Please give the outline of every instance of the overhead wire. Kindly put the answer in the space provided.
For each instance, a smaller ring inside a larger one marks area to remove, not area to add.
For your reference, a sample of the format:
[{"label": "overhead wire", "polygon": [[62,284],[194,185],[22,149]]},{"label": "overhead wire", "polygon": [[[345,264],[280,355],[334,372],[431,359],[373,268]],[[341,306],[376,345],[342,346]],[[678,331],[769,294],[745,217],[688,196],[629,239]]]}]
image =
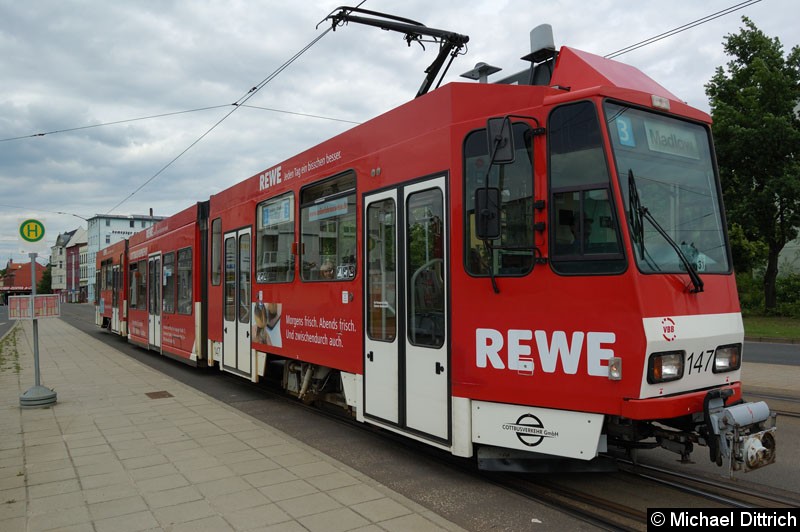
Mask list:
[{"label": "overhead wire", "polygon": [[747,0],[701,18],[655,36],[612,52],[603,57],[611,59],[640,48],[664,39],[713,20],[762,1],[763,0]]},{"label": "overhead wire", "polygon": [[315,38],[298,52],[280,66],[263,80],[252,88],[235,102],[232,104],[233,108],[187,147],[127,196],[106,212],[108,215],[127,201],[160,175],[192,148],[201,141],[237,110],[241,107],[265,86],[293,63],[297,59],[333,29],[332,26]]}]

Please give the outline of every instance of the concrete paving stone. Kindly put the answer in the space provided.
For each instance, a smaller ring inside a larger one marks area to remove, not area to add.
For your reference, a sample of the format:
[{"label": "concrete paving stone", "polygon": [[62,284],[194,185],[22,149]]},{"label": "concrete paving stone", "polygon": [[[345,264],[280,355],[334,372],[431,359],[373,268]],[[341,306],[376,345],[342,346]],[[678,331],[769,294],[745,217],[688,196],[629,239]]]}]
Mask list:
[{"label": "concrete paving stone", "polygon": [[159,444],[158,449],[161,453],[170,458],[175,457],[180,458],[184,457],[186,451],[201,448],[199,444],[191,439],[183,441]]},{"label": "concrete paving stone", "polygon": [[318,513],[327,511],[341,507],[341,504],[331,497],[324,493],[317,492],[311,494],[275,502],[293,517],[297,518]]},{"label": "concrete paving stone", "polygon": [[137,430],[130,430],[126,432],[116,433],[104,433],[103,435],[108,443],[111,444],[123,441],[138,441],[147,440],[144,434]]},{"label": "concrete paving stone", "polygon": [[226,466],[220,465],[221,466],[183,471],[184,476],[192,483],[199,483],[227,478],[235,476],[234,472]]},{"label": "concrete paving stone", "polygon": [[378,522],[391,519],[412,513],[410,509],[391,499],[385,497],[380,499],[360,503],[350,506],[351,509],[357,512],[372,522]]},{"label": "concrete paving stone", "polygon": [[4,478],[13,477],[19,476],[21,474],[25,474],[26,469],[25,469],[24,464],[22,467],[18,466],[13,466],[0,468],[0,479]]},{"label": "concrete paving stone", "polygon": [[120,441],[126,439],[135,439],[135,437],[128,435],[136,434],[141,438],[145,438],[137,426],[131,425],[111,428],[101,430],[102,435],[106,437],[107,440],[112,441]]},{"label": "concrete paving stone", "polygon": [[275,457],[287,454],[293,454],[297,452],[297,446],[294,444],[288,442],[286,443],[279,444],[266,447],[253,447],[258,451],[268,457],[274,459]]},{"label": "concrete paving stone", "polygon": [[154,509],[166,507],[203,499],[203,495],[199,490],[192,486],[181,487],[157,492],[145,493],[143,495],[150,508]]},{"label": "concrete paving stone", "polygon": [[339,472],[340,470],[330,463],[319,460],[318,461],[294,466],[287,467],[287,469],[300,478],[307,478],[325,475],[332,473]]},{"label": "concrete paving stone", "polygon": [[13,502],[5,502],[0,505],[0,521],[13,518],[25,516],[28,511],[28,505],[24,499],[20,500],[16,500]]},{"label": "concrete paving stone", "polygon": [[188,435],[178,428],[170,427],[171,428],[146,431],[144,431],[145,436],[152,442],[157,445],[183,441],[187,441],[191,439]]},{"label": "concrete paving stone", "polygon": [[228,453],[224,453],[217,455],[217,458],[221,463],[230,465],[237,463],[245,463],[252,462],[264,459],[264,455],[253,449],[247,449],[245,450]]},{"label": "concrete paving stone", "polygon": [[243,461],[227,464],[230,469],[234,471],[238,475],[243,475],[251,473],[255,473],[273,470],[281,467],[280,465],[258,453],[254,451],[258,458],[254,460]]},{"label": "concrete paving stone", "polygon": [[248,530],[259,526],[270,525],[285,522],[292,520],[291,516],[288,514],[276,504],[269,504],[261,506],[253,507],[225,514],[226,520],[237,530]]},{"label": "concrete paving stone", "polygon": [[122,460],[121,462],[124,468],[128,470],[132,470],[140,468],[153,466],[168,463],[169,461],[166,457],[160,454],[152,454],[150,455]]},{"label": "concrete paving stone", "polygon": [[28,501],[28,513],[31,515],[36,514],[47,513],[55,510],[85,505],[85,499],[82,492],[78,491],[38,498],[33,498]]},{"label": "concrete paving stone", "polygon": [[21,442],[20,445],[16,447],[0,450],[0,460],[4,459],[15,458],[19,458],[23,457],[23,448]]},{"label": "concrete paving stone", "polygon": [[69,451],[72,457],[86,456],[112,452],[112,447],[105,443],[102,444],[89,446],[72,449]]},{"label": "concrete paving stone", "polygon": [[215,497],[211,500],[211,504],[221,513],[225,513],[234,512],[248,508],[259,506],[273,503],[256,488],[252,488],[245,490],[226,494]]},{"label": "concrete paving stone", "polygon": [[156,445],[144,436],[144,438],[128,438],[113,442],[109,444],[114,451],[117,452],[133,449],[147,448],[150,449],[156,449]]},{"label": "concrete paving stone", "polygon": [[206,456],[202,456],[177,460],[173,460],[173,463],[178,470],[182,472],[199,470],[222,466],[224,465],[216,458],[209,454],[206,454]]},{"label": "concrete paving stone", "polygon": [[89,505],[89,509],[90,513],[95,520],[100,520],[148,510],[148,506],[142,497],[138,495],[135,495],[112,500],[94,503]]},{"label": "concrete paving stone", "polygon": [[24,459],[21,455],[20,457],[12,457],[8,458],[0,459],[0,468],[11,467],[20,467],[24,466]]},{"label": "concrete paving stone", "polygon": [[203,499],[175,505],[168,506],[153,510],[153,514],[161,525],[168,529],[174,525],[218,515],[215,510],[207,500]]},{"label": "concrete paving stone", "polygon": [[128,481],[129,477],[127,472],[123,470],[115,472],[92,475],[79,478],[84,489],[92,489],[122,483]]},{"label": "concrete paving stone", "polygon": [[320,457],[317,455],[306,451],[300,450],[301,451],[289,454],[280,455],[272,458],[275,462],[284,467],[294,466],[312,463],[320,461]]},{"label": "concrete paving stone", "polygon": [[76,491],[80,491],[81,487],[77,479],[66,480],[37,485],[28,487],[28,495],[31,499],[40,497],[44,497],[54,495]]},{"label": "concrete paving stone", "polygon": [[101,453],[93,455],[87,455],[72,457],[72,462],[75,467],[77,467],[95,464],[118,460],[117,456],[110,451]]},{"label": "concrete paving stone", "polygon": [[40,462],[61,459],[70,457],[65,444],[62,441],[62,443],[42,445],[25,449],[26,462]]},{"label": "concrete paving stone", "polygon": [[71,452],[77,449],[88,447],[94,447],[102,445],[106,445],[108,443],[105,437],[101,435],[97,435],[97,436],[89,438],[80,439],[72,440],[67,440],[66,443]]},{"label": "concrete paving stone", "polygon": [[189,485],[189,483],[183,475],[177,473],[158,477],[136,481],[136,484],[142,492],[158,492],[185,486]]},{"label": "concrete paving stone", "polygon": [[390,532],[431,532],[448,530],[417,514],[411,514],[380,522],[379,525]]},{"label": "concrete paving stone", "polygon": [[[295,521],[289,521],[273,525],[259,527],[248,530],[248,532],[308,532],[308,529],[304,527],[299,523]],[[383,532],[379,530],[376,532]]]},{"label": "concrete paving stone", "polygon": [[74,467],[70,466],[65,468],[55,470],[45,471],[37,473],[31,473],[26,475],[27,485],[31,486],[48,483],[77,478],[77,473]]},{"label": "concrete paving stone", "polygon": [[147,456],[161,452],[159,448],[149,445],[142,444],[141,446],[117,451],[115,453],[119,460],[123,460]]},{"label": "concrete paving stone", "polygon": [[237,444],[242,442],[230,434],[225,433],[220,435],[208,436],[200,437],[196,439],[198,444],[204,447],[208,447],[232,445]]},{"label": "concrete paving stone", "polygon": [[0,529],[4,532],[28,532],[27,523],[27,517],[16,517],[18,518],[4,519],[0,520]]},{"label": "concrete paving stone", "polygon": [[80,477],[85,477],[102,474],[115,473],[119,473],[124,471],[122,464],[117,460],[106,459],[92,464],[81,465],[76,467],[77,472]]},{"label": "concrete paving stone", "polygon": [[217,436],[227,434],[224,430],[208,422],[202,422],[200,423],[195,423],[187,425],[181,425],[180,428],[184,433],[194,439],[198,439],[204,437]]},{"label": "concrete paving stone", "polygon": [[354,485],[330,490],[325,492],[343,505],[348,506],[382,498],[384,494],[372,487],[362,483]]},{"label": "concrete paving stone", "polygon": [[177,524],[171,528],[171,532],[234,532],[234,530],[221,516],[214,516],[192,521],[187,523]]},{"label": "concrete paving stone", "polygon": [[298,477],[286,469],[280,468],[282,469],[277,469],[244,475],[241,477],[254,487],[261,488],[277,484],[281,484],[297,480]]},{"label": "concrete paving stone", "polygon": [[252,486],[239,477],[229,477],[223,479],[210,481],[196,484],[197,489],[207,498],[211,498],[225,494],[239,491],[243,491],[252,487]]},{"label": "concrete paving stone", "polygon": [[133,425],[127,417],[118,413],[114,415],[105,417],[96,417],[94,421],[97,427],[102,431],[108,429],[124,427]]},{"label": "concrete paving stone", "polygon": [[23,485],[19,487],[0,491],[0,504],[9,503],[13,502],[26,500],[26,489]]},{"label": "concrete paving stone", "polygon": [[205,450],[215,456],[222,453],[240,451],[250,449],[251,447],[243,442],[237,440],[236,442],[217,445],[208,446],[204,447]]},{"label": "concrete paving stone", "polygon": [[130,477],[137,481],[157,478],[180,473],[172,463],[165,463],[163,464],[158,464],[134,469],[127,471]]},{"label": "concrete paving stone", "polygon": [[152,421],[143,423],[136,425],[143,433],[147,433],[149,431],[155,431],[167,429],[173,429],[174,425],[168,421],[160,420],[162,421]]},{"label": "concrete paving stone", "polygon": [[61,432],[62,437],[68,446],[73,442],[95,438],[99,437],[103,437],[103,433],[98,430],[93,424],[89,427],[86,427],[86,430],[82,430],[77,432],[67,432],[63,430]]},{"label": "concrete paving stone", "polygon": [[311,532],[343,532],[352,530],[371,524],[365,518],[348,508],[339,508],[299,518],[298,521]]},{"label": "concrete paving stone", "polygon": [[361,481],[346,473],[340,471],[316,477],[306,478],[307,481],[322,491],[327,491],[347,486],[358,485]]},{"label": "concrete paving stone", "polygon": [[[31,515],[28,520],[28,526],[30,530],[46,530],[62,528],[67,526],[85,523],[88,525],[91,521],[90,515],[86,506],[80,506],[72,508],[62,509],[43,514]],[[91,530],[90,526],[85,530]]]},{"label": "concrete paving stone", "polygon": [[66,467],[72,466],[72,461],[66,457],[65,459],[42,462],[34,464],[25,464],[24,468],[27,473],[35,473],[65,468]]},{"label": "concrete paving stone", "polygon": [[[312,494],[319,493],[317,489],[303,480],[298,479],[281,482],[274,482],[274,483],[266,486],[260,487],[259,491],[272,501],[280,501],[288,499]],[[276,473],[286,473],[289,479],[294,477],[286,470],[280,470]]]},{"label": "concrete paving stone", "polygon": [[59,434],[52,436],[38,436],[34,438],[28,438],[27,435],[24,439],[24,444],[26,448],[30,449],[41,445],[58,444],[64,441],[62,436]]},{"label": "concrete paving stone", "polygon": [[152,529],[158,527],[158,522],[150,511],[142,511],[140,512],[94,521],[94,527],[97,532],[135,532]]}]

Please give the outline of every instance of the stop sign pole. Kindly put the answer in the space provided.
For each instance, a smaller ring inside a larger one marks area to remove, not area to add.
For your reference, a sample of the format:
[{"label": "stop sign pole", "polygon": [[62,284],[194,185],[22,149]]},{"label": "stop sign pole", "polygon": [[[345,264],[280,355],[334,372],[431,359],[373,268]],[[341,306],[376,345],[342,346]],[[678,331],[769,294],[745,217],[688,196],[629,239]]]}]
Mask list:
[{"label": "stop sign pole", "polygon": [[[36,297],[36,264],[37,252],[31,251],[29,255],[31,263],[31,282],[30,315],[32,320],[35,375],[35,384],[20,396],[20,406],[24,408],[42,407],[57,403],[57,394],[54,390],[41,386],[40,375],[38,333],[38,320],[36,319],[34,302]],[[18,233],[23,244],[28,250],[40,247],[44,244],[45,227],[41,221],[33,219],[27,219],[20,224]]]}]

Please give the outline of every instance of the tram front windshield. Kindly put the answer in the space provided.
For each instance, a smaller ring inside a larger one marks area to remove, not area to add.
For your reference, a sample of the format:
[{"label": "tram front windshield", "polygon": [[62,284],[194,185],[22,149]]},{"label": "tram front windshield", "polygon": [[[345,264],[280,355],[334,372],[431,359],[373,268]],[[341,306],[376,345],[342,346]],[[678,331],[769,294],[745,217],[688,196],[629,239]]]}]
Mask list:
[{"label": "tram front windshield", "polygon": [[673,247],[649,220],[644,219],[637,204],[647,209],[655,220],[680,248],[693,268],[700,273],[726,273],[730,271],[729,256],[723,226],[716,174],[712,160],[708,130],[700,125],[629,107],[606,101],[604,106],[607,123],[637,264],[641,272],[685,273],[686,268]]}]

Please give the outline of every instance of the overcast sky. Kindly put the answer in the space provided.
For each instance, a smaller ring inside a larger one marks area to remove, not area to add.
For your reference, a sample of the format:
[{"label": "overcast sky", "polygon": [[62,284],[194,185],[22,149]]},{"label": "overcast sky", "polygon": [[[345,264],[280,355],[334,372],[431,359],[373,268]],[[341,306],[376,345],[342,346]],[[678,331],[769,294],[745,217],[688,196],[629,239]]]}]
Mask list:
[{"label": "overcast sky", "polygon": [[[434,47],[406,46],[401,35],[355,24],[329,33],[247,103],[272,110],[240,108],[137,194],[127,197],[187,148],[231,110],[231,105],[324,31],[329,24],[315,25],[342,3],[319,1],[228,0],[0,1],[0,268],[10,259],[26,261],[15,236],[20,219],[31,216],[45,219],[49,240],[86,222],[58,210],[86,218],[99,214],[146,214],[151,207],[156,215],[167,216],[349,128],[413,98],[435,53]],[[518,58],[529,52],[529,30],[542,23],[552,24],[556,42],[602,56],[740,3],[742,0],[674,1],[586,0],[513,1],[507,0],[407,0],[403,2],[369,0],[361,7],[414,19],[426,25],[470,35],[468,53],[456,59],[445,81],[465,81],[458,76],[481,61],[502,67],[510,75],[527,65]],[[739,32],[744,14],[770,37],[779,37],[787,53],[799,40],[800,1],[795,0],[763,1],[617,58],[640,69],[689,104],[709,112],[704,86],[717,68],[728,61],[721,47],[726,35]],[[41,136],[36,134],[217,106],[213,109]]]}]

